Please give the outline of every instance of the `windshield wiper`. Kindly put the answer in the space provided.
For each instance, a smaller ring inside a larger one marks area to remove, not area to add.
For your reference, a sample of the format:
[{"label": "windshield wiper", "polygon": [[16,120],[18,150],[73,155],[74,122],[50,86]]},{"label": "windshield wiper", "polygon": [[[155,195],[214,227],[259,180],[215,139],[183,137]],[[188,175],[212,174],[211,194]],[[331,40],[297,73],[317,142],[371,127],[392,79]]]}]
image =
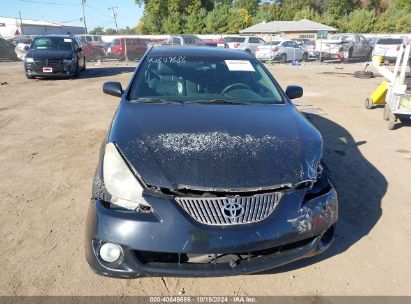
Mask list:
[{"label": "windshield wiper", "polygon": [[175,100],[171,100],[159,98],[141,98],[134,100],[129,100],[132,102],[150,103],[160,103],[177,104],[182,104],[183,102]]},{"label": "windshield wiper", "polygon": [[250,102],[244,101],[229,100],[223,99],[213,99],[209,100],[197,100],[187,101],[183,103],[189,104],[193,103],[210,104],[226,104],[239,105],[243,105],[250,104]]}]

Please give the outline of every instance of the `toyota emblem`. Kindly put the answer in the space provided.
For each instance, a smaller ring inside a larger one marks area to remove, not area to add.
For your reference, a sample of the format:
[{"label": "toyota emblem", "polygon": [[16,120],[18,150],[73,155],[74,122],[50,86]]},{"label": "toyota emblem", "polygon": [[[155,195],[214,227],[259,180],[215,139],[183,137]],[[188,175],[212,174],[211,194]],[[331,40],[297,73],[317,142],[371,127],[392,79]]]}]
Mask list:
[{"label": "toyota emblem", "polygon": [[224,205],[222,209],[222,212],[224,216],[232,221],[236,221],[239,218],[244,214],[244,208],[241,204],[234,201],[230,201]]}]

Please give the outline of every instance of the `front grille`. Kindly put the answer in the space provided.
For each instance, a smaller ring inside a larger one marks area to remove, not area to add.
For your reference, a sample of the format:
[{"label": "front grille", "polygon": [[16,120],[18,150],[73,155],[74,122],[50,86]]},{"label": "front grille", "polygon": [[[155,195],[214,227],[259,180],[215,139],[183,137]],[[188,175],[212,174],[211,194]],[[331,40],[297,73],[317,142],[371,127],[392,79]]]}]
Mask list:
[{"label": "front grille", "polygon": [[256,259],[274,254],[277,254],[292,250],[306,246],[314,240],[316,236],[305,239],[284,245],[283,245],[255,251],[232,253],[222,253],[194,254],[170,252],[158,252],[133,250],[133,252],[141,263],[146,264],[177,264],[181,265],[188,264],[228,264],[233,261],[239,262],[242,261],[251,261]]},{"label": "front grille", "polygon": [[199,222],[208,225],[224,225],[245,224],[257,222],[261,221],[268,217],[274,210],[283,196],[283,192],[277,192],[261,194],[245,197],[213,197],[209,198],[201,197],[177,197],[176,200],[179,205],[192,217]]},{"label": "front grille", "polygon": [[62,63],[60,59],[47,59],[45,60],[37,60],[34,62],[38,65],[54,65]]}]

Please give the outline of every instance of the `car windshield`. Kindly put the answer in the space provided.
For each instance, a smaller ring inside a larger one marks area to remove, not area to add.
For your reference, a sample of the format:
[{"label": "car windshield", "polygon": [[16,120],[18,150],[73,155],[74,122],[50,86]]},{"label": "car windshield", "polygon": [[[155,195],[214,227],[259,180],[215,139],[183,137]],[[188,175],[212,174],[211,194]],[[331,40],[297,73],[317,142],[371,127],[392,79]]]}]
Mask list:
[{"label": "car windshield", "polygon": [[403,40],[402,39],[388,38],[384,38],[380,39],[377,43],[377,44],[384,45],[396,45],[403,44]]},{"label": "car windshield", "polygon": [[328,39],[333,40],[347,41],[351,40],[351,36],[345,35],[333,35]]},{"label": "car windshield", "polygon": [[39,37],[41,38],[36,38],[33,42],[30,48],[30,49],[39,50],[47,50],[68,51],[72,51],[72,39],[70,38],[56,37]]},{"label": "car windshield", "polygon": [[135,102],[165,102],[198,103],[248,103],[273,104],[284,103],[284,99],[277,86],[257,59],[233,59],[221,57],[173,56],[150,56],[143,62],[131,87],[128,98]]},{"label": "car windshield", "polygon": [[245,37],[225,37],[224,40],[226,43],[233,43],[231,42],[240,43],[244,43],[245,41]]},{"label": "car windshield", "polygon": [[273,42],[267,42],[263,44],[265,45],[276,45],[280,44],[281,41],[271,41]]}]

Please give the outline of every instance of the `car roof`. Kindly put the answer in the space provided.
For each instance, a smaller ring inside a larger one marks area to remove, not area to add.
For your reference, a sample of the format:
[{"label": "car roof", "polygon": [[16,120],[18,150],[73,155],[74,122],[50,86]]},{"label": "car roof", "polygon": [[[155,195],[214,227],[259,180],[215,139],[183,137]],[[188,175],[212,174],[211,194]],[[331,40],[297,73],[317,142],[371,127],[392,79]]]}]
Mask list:
[{"label": "car roof", "polygon": [[170,47],[152,47],[148,55],[161,56],[192,56],[215,57],[223,57],[221,58],[228,57],[238,59],[247,59],[249,60],[254,58],[253,56],[244,51],[224,48],[206,47],[189,47],[174,46]]},{"label": "car roof", "polygon": [[77,38],[73,35],[41,35],[43,36],[38,36],[34,37],[34,39],[37,38],[69,38],[73,39]]}]

